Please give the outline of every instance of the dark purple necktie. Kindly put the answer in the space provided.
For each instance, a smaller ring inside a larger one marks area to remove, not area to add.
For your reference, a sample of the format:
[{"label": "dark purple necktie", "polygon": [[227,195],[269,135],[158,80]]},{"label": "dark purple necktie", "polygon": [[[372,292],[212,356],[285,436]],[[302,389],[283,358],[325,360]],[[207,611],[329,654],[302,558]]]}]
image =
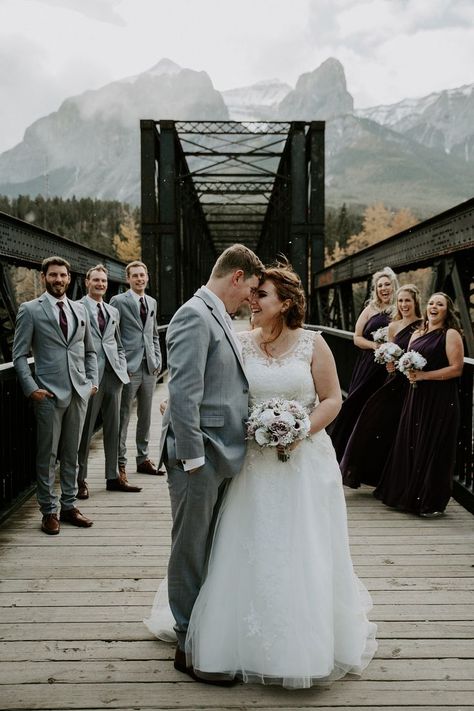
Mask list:
[{"label": "dark purple necktie", "polygon": [[64,311],[64,303],[61,301],[57,301],[57,305],[60,311],[59,314],[59,324],[65,339],[67,342],[68,336],[68,325],[66,315]]},{"label": "dark purple necktie", "polygon": [[147,316],[147,312],[145,303],[143,297],[140,297],[140,315],[143,326],[145,326]]},{"label": "dark purple necktie", "polygon": [[101,334],[103,334],[105,329],[106,323],[106,322],[103,311],[99,302],[97,305],[98,312],[97,315],[98,323]]}]

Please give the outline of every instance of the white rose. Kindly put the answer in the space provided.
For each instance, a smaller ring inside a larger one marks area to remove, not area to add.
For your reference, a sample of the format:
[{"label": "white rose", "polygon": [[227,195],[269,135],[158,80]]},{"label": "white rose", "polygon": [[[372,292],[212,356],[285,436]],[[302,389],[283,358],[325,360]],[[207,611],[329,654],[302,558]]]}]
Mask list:
[{"label": "white rose", "polygon": [[269,443],[270,439],[270,435],[269,434],[265,429],[261,428],[257,429],[254,436],[256,441],[259,445],[263,446]]},{"label": "white rose", "polygon": [[264,425],[270,425],[275,419],[275,415],[273,410],[271,409],[266,409],[260,414],[259,421]]},{"label": "white rose", "polygon": [[291,427],[293,427],[294,426],[296,421],[294,416],[289,412],[284,412],[280,415],[279,420],[287,424]]}]

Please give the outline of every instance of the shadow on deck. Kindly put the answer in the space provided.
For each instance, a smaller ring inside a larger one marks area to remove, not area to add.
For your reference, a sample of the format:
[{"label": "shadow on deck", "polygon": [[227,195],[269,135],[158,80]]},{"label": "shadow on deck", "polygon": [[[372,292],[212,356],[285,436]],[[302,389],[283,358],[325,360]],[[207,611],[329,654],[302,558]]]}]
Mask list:
[{"label": "shadow on deck", "polygon": [[[80,503],[81,510],[95,521],[91,530],[63,525],[59,536],[47,537],[40,530],[40,515],[34,498],[25,503],[0,530],[0,709],[181,709],[272,709],[337,708],[394,710],[474,709],[474,544],[473,517],[453,501],[449,504],[445,518],[431,522],[389,510],[372,498],[369,488],[346,492],[353,559],[357,572],[372,593],[375,606],[370,618],[378,623],[379,651],[361,678],[346,678],[330,686],[301,691],[287,691],[279,688],[239,685],[228,690],[198,684],[173,669],[173,646],[155,640],[141,622],[148,611],[161,578],[165,575],[169,545],[170,515],[166,479],[135,474],[129,466],[129,479],[145,487],[139,495],[104,491],[104,463],[101,442],[98,436],[91,451],[90,473],[91,499]],[[155,397],[152,455],[156,460],[160,417],[158,406],[165,389],[160,386]],[[131,438],[129,450],[133,462],[134,446]],[[135,434],[132,419],[129,433]]]}]

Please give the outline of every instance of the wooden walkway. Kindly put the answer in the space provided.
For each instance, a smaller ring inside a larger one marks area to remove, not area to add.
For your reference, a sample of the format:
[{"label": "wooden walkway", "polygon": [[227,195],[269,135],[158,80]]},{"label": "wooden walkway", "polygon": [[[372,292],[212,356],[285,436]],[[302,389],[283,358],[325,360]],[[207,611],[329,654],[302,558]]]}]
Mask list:
[{"label": "wooden walkway", "polygon": [[[327,709],[427,711],[437,709],[474,709],[474,518],[454,502],[449,505],[446,517],[435,521],[423,520],[389,510],[373,499],[368,489],[347,492],[352,552],[357,571],[372,593],[375,605],[371,618],[379,624],[379,651],[361,679],[347,678],[327,687],[296,691],[242,684],[227,690],[198,684],[173,669],[173,647],[155,640],[141,622],[147,613],[159,583],[165,573],[169,544],[170,515],[166,479],[134,474],[131,466],[128,477],[145,487],[139,495],[104,491],[102,441],[95,439],[90,470],[91,498],[79,507],[94,520],[93,528],[81,530],[64,524],[59,536],[48,537],[39,530],[40,516],[34,499],[26,503],[0,530],[0,709],[113,709],[117,711],[149,709],[215,709]],[[160,416],[157,406],[164,392],[161,385],[155,399],[153,454],[156,458]]]}]

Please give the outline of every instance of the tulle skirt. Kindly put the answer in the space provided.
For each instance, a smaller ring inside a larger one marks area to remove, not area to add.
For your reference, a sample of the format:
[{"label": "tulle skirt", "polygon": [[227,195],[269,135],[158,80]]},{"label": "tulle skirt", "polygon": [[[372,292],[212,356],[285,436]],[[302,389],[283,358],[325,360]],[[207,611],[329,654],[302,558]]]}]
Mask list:
[{"label": "tulle skirt", "polygon": [[[250,443],[243,471],[231,481],[221,508],[209,561],[207,576],[193,609],[186,640],[186,653],[195,670],[203,674],[219,674],[252,682],[279,684],[288,688],[304,688],[339,678],[348,673],[360,674],[376,652],[375,625],[366,618],[371,605],[370,595],[354,573],[349,550],[345,503],[340,473],[330,439],[324,431],[299,445],[287,463],[280,462],[274,449],[262,449]],[[164,612],[166,593],[163,585],[147,625],[156,634],[157,627],[169,628],[170,612]]]}]

